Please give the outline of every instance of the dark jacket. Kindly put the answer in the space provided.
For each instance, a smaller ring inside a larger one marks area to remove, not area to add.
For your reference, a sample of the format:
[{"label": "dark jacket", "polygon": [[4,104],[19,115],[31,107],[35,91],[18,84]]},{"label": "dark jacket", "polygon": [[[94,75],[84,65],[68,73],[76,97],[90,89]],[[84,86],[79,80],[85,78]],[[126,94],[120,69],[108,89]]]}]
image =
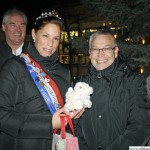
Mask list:
[{"label": "dark jacket", "polygon": [[147,98],[146,87],[146,83],[144,78],[137,74],[131,71],[124,61],[119,56],[112,65],[104,70],[100,71],[96,71],[91,64],[89,71],[87,75],[82,77],[81,81],[88,83],[89,85],[93,87],[94,92],[91,97],[92,103],[92,109],[86,109],[85,112],[80,120],[79,128],[77,130],[77,135],[79,136],[80,146],[80,150],[95,150],[99,149],[104,150],[129,150],[129,146],[141,146],[146,144],[150,135],[150,118],[148,115],[150,103]]},{"label": "dark jacket", "polygon": [[[3,150],[51,150],[52,142],[52,135],[53,131],[52,126],[52,116],[47,107],[41,95],[33,81],[23,61],[18,57],[14,57],[8,60],[4,66],[1,70],[0,75],[0,135],[0,149]],[[57,57],[58,57],[56,51],[51,57],[43,57],[31,46],[29,46],[29,50],[27,50],[31,57],[39,63],[44,71],[56,82],[59,88],[62,95],[63,99],[65,98],[65,94],[67,90],[70,85],[70,75],[69,71],[67,67],[58,62]]]},{"label": "dark jacket", "polygon": [[[7,44],[6,40],[4,40],[0,42],[0,69],[1,67],[5,62],[7,60],[15,56],[15,55],[12,54],[12,50],[10,46]],[[25,41],[23,47],[22,48],[22,52],[25,52],[27,49],[29,42],[27,41]]]}]

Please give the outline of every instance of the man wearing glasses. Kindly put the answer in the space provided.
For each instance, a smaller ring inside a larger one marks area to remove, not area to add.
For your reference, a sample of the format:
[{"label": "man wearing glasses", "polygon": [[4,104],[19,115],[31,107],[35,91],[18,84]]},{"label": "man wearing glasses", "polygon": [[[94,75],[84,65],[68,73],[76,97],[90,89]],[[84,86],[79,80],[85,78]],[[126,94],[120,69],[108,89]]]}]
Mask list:
[{"label": "man wearing glasses", "polygon": [[150,117],[148,116],[150,101],[147,97],[146,87],[144,78],[139,75],[131,70],[124,60],[119,51],[116,40],[112,34],[108,31],[102,30],[94,33],[90,36],[89,43],[89,51],[91,63],[89,65],[89,69],[87,75],[84,76],[79,80],[87,83],[92,86],[94,91],[91,97],[92,104],[92,108],[86,109],[79,122],[79,125],[76,131],[79,139],[80,146],[80,150],[129,150],[129,146],[142,146],[146,145],[150,136]]}]

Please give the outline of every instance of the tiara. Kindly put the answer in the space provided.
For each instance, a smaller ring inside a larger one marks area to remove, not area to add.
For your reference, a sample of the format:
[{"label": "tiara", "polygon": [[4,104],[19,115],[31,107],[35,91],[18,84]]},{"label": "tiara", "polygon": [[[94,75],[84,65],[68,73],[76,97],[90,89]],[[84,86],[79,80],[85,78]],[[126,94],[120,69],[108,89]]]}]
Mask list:
[{"label": "tiara", "polygon": [[61,16],[60,18],[55,10],[53,10],[50,12],[41,13],[41,15],[40,16],[36,18],[36,22],[35,23],[40,19],[45,18],[52,16],[58,18],[60,20],[61,20]]}]

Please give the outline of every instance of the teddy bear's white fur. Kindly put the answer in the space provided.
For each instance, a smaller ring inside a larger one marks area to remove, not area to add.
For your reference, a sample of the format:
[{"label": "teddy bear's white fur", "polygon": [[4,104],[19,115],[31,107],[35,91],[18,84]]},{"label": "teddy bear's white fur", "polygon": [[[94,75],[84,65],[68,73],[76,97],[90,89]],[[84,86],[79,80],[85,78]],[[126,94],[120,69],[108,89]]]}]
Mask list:
[{"label": "teddy bear's white fur", "polygon": [[64,106],[65,110],[65,111],[69,112],[75,110],[79,110],[83,108],[91,108],[92,104],[91,99],[90,101],[90,96],[93,92],[93,88],[88,85],[87,83],[83,82],[79,82],[75,85],[74,89],[71,87],[69,87],[67,92],[66,93],[66,102]]}]

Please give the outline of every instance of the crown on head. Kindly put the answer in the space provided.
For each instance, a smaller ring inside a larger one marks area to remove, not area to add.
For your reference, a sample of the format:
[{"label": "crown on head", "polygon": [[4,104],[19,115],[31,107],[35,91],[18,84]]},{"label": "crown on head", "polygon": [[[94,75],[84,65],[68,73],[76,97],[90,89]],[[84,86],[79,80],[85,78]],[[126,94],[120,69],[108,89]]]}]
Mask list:
[{"label": "crown on head", "polygon": [[36,22],[35,23],[40,19],[45,18],[52,16],[57,18],[61,20],[61,16],[60,18],[55,10],[53,10],[50,12],[41,13],[41,15],[40,16],[36,18]]}]

